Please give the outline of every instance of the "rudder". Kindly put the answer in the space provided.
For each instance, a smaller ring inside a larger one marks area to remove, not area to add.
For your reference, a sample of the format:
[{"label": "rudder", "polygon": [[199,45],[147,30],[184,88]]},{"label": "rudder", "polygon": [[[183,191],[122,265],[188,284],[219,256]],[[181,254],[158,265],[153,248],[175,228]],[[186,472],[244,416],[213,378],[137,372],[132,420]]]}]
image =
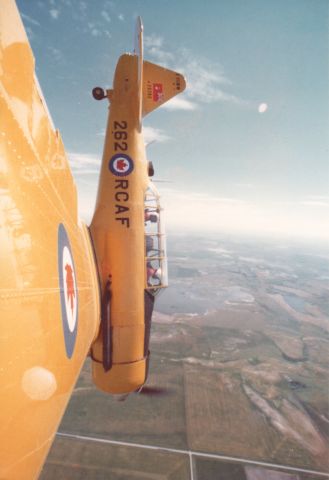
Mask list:
[{"label": "rudder", "polygon": [[186,87],[184,76],[176,72],[157,65],[147,61],[143,61],[143,91],[142,114],[143,117],[163,104],[178,94],[184,91]]}]

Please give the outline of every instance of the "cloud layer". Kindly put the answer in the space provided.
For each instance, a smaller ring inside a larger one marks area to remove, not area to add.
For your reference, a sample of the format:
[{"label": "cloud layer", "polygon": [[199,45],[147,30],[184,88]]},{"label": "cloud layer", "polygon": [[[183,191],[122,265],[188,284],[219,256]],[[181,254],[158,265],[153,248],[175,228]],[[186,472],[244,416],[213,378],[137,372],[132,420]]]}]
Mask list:
[{"label": "cloud layer", "polygon": [[164,104],[163,108],[181,110],[194,110],[204,103],[221,102],[229,102],[236,105],[248,105],[248,103],[227,90],[232,87],[232,83],[226,76],[221,66],[210,61],[204,57],[198,57],[186,48],[180,48],[174,52],[170,51],[165,48],[165,40],[161,37],[153,34],[144,37],[145,51],[145,55],[153,61],[174,70],[177,70],[185,75],[188,80],[187,89],[183,96],[177,97]]},{"label": "cloud layer", "polygon": [[[183,233],[191,232],[200,234],[215,233],[248,234],[278,238],[284,237],[329,240],[329,225],[327,220],[329,211],[329,198],[311,195],[296,201],[258,202],[239,197],[225,197],[181,189],[161,186],[160,191],[167,227],[170,232]],[[100,159],[93,155],[70,152],[69,158],[73,173],[78,186],[79,196],[79,209],[81,217],[87,224],[91,221],[97,192],[97,177],[100,166]]]},{"label": "cloud layer", "polygon": [[248,201],[241,198],[230,198],[193,192],[181,191],[169,188],[162,188],[161,191],[166,213],[167,224],[171,231],[190,231],[202,233],[209,232],[219,232],[256,235],[276,237],[284,237],[318,239],[329,239],[329,227],[328,216],[329,202],[321,202],[321,204],[305,200],[291,202],[288,208],[288,202],[284,205],[280,202],[265,202]]}]

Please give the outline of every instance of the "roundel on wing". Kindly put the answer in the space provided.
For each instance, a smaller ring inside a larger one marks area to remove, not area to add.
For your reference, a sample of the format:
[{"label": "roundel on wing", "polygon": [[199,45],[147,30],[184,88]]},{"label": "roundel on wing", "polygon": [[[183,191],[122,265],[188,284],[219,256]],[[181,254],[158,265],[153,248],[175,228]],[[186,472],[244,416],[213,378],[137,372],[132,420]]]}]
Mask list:
[{"label": "roundel on wing", "polygon": [[64,226],[60,223],[58,230],[58,267],[60,294],[61,312],[66,353],[69,359],[71,358],[73,353],[76,340],[78,321],[78,296],[75,269],[72,253],[68,236]]}]

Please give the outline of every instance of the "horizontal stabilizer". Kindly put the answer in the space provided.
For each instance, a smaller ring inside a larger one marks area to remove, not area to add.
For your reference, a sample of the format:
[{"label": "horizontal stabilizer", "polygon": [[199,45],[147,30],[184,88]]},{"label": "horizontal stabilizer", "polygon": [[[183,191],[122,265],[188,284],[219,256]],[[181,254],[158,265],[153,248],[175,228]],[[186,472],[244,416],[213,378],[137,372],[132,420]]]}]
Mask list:
[{"label": "horizontal stabilizer", "polygon": [[186,87],[185,78],[180,74],[144,60],[143,65],[143,92],[142,113],[143,117],[163,104],[176,95],[184,91]]}]

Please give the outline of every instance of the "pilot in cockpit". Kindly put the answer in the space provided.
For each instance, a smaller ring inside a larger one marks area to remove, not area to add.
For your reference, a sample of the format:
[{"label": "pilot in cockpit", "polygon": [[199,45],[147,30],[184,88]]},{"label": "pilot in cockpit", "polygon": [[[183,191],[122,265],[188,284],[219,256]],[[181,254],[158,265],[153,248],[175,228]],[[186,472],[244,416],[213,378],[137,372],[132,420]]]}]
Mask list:
[{"label": "pilot in cockpit", "polygon": [[157,286],[161,284],[161,268],[156,268],[158,269],[153,268],[150,262],[148,262],[147,265],[147,284],[152,287]]},{"label": "pilot in cockpit", "polygon": [[146,209],[144,213],[144,218],[145,222],[149,221],[153,223],[155,223],[159,220],[159,216],[158,212],[154,211],[149,211],[151,210]]}]

